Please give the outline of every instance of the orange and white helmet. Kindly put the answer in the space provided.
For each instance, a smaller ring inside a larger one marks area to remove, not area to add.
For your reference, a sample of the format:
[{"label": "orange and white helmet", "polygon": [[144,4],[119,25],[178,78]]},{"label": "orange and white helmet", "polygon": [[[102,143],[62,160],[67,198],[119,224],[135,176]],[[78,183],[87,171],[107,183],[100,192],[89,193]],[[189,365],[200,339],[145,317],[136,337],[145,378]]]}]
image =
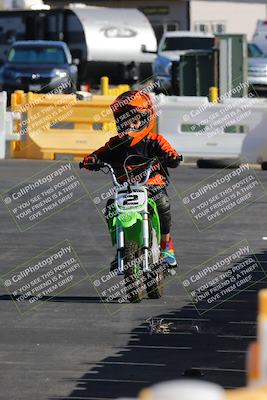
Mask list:
[{"label": "orange and white helmet", "polygon": [[[152,99],[148,93],[142,91],[130,90],[118,96],[111,106],[112,112],[113,112],[117,128],[118,134],[121,137],[127,136],[130,140],[130,146],[137,144],[141,140],[154,128],[155,120],[155,110]],[[130,125],[131,122],[138,117],[141,123],[137,129],[133,129]]]}]

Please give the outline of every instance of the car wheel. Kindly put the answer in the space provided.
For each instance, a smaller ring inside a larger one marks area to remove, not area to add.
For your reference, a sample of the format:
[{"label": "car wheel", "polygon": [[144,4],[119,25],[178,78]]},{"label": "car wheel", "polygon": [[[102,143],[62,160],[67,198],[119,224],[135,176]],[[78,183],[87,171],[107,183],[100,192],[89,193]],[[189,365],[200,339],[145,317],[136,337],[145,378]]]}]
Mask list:
[{"label": "car wheel", "polygon": [[197,164],[198,168],[237,168],[239,167],[239,163],[238,160],[229,159],[213,160],[209,160],[199,159],[201,160],[197,160]]}]

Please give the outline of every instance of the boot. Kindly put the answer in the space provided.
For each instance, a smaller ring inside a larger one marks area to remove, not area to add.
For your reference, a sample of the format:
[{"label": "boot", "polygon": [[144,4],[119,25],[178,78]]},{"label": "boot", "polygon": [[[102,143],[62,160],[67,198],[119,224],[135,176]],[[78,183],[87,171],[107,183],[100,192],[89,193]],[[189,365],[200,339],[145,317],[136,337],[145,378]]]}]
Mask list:
[{"label": "boot", "polygon": [[172,239],[171,237],[170,240],[167,242],[163,240],[161,240],[161,252],[160,250],[161,258],[162,262],[168,264],[168,266],[173,268],[177,267],[177,262],[176,257],[174,253],[174,249]]}]

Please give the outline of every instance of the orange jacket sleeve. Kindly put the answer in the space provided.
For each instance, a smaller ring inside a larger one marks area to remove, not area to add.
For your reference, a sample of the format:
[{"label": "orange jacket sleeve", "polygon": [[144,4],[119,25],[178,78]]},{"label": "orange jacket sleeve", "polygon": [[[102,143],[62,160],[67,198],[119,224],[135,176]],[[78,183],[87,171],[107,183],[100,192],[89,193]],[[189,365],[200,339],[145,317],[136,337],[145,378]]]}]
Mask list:
[{"label": "orange jacket sleeve", "polygon": [[167,167],[174,168],[178,166],[179,164],[179,156],[178,152],[174,149],[164,136],[160,134],[152,133],[154,134],[149,135],[152,142],[153,149],[153,153],[159,158],[163,158],[165,163]]}]

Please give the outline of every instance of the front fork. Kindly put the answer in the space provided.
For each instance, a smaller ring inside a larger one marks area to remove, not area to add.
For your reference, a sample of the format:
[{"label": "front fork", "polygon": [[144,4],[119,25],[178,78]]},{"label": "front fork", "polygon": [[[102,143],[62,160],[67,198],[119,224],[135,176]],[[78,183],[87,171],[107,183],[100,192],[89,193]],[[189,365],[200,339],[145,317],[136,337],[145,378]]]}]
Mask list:
[{"label": "front fork", "polygon": [[143,247],[144,251],[143,256],[144,256],[143,263],[143,270],[145,273],[150,271],[149,264],[149,256],[148,252],[149,248],[149,229],[148,212],[145,212],[143,218]]},{"label": "front fork", "polygon": [[118,270],[117,275],[123,275],[124,273],[124,262],[123,258],[124,240],[124,235],[123,228],[117,222],[116,226],[116,230],[117,246],[117,252],[118,266]]},{"label": "front fork", "polygon": [[[144,213],[142,228],[143,238],[143,272],[148,273],[146,272],[150,272],[149,263],[149,229],[148,212]],[[123,251],[125,242],[124,237],[124,232],[122,227],[117,223],[116,227],[117,249],[118,271],[117,275],[123,275],[124,273],[124,266]]]}]

